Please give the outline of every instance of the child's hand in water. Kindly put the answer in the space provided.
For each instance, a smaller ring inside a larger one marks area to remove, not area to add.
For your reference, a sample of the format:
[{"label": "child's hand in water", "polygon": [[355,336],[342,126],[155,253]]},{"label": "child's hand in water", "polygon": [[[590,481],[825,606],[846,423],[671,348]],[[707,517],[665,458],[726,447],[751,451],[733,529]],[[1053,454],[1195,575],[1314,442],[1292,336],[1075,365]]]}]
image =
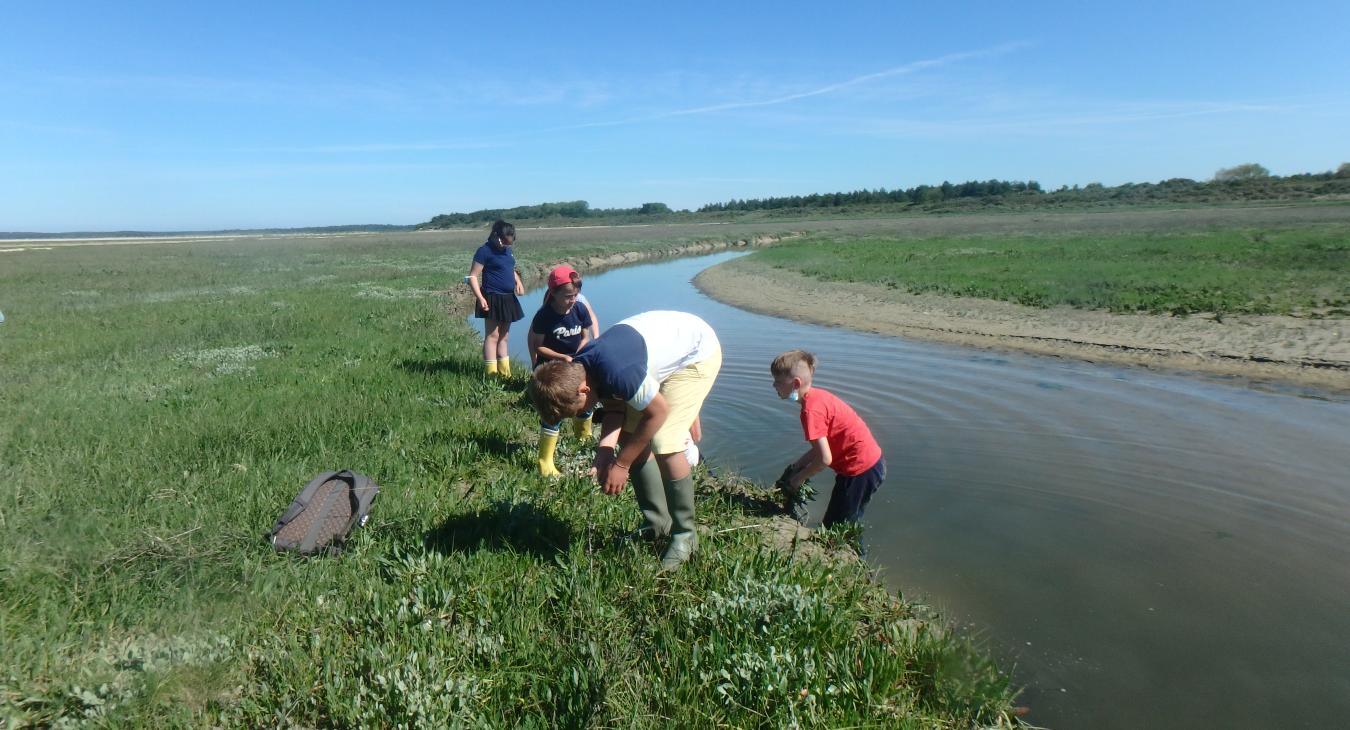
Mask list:
[{"label": "child's hand in water", "polygon": [[789,464],[784,470],[778,479],[774,483],[775,488],[779,490],[783,505],[784,511],[791,513],[791,507],[795,500],[795,490],[791,485],[791,478],[793,471],[793,466]]},{"label": "child's hand in water", "polygon": [[781,492],[782,510],[798,521],[804,523],[807,517],[805,503],[813,497],[813,490],[804,482],[799,486],[793,486],[794,465],[789,465],[775,483],[775,487]]}]

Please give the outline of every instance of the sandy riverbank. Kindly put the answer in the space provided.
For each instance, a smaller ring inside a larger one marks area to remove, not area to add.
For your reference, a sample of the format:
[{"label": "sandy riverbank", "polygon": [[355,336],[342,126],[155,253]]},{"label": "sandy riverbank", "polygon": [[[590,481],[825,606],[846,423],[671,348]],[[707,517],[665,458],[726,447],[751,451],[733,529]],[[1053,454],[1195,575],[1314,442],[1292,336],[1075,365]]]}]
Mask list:
[{"label": "sandy riverbank", "polygon": [[699,289],[722,302],[764,314],[896,336],[913,337],[956,344],[1172,370],[1183,370],[1261,382],[1284,383],[1350,394],[1350,322],[1344,319],[1310,319],[1282,316],[1199,316],[1179,317],[1138,314],[1123,315],[1061,307],[1039,309],[994,300],[910,294],[868,284],[824,283],[790,271],[770,268],[751,259],[739,259],[705,270],[694,280]]}]

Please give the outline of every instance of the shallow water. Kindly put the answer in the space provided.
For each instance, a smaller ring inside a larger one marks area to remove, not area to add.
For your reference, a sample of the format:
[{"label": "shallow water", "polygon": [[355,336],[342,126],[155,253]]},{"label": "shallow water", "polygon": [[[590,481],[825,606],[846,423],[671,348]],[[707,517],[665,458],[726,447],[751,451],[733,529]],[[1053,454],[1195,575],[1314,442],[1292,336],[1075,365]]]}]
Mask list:
[{"label": "shallow water", "polygon": [[[621,269],[586,279],[584,288],[604,326],[648,309],[678,309],[699,314],[717,329],[726,355],[723,370],[704,410],[704,452],[715,461],[767,482],[804,449],[795,408],[776,398],[766,369],[774,354],[800,346],[821,357],[816,381],[851,403],[868,422],[886,453],[890,474],[865,516],[870,557],[889,585],[942,608],[1012,668],[1034,723],[1050,727],[1342,727],[1350,705],[1350,403],[1253,390],[1200,378],[931,344],[792,322],[744,312],[707,299],[688,282],[704,267],[744,254],[729,253]],[[524,362],[528,318],[539,306],[539,291],[522,299],[527,318],[512,329],[513,352]],[[816,478],[827,494],[832,479]]]}]

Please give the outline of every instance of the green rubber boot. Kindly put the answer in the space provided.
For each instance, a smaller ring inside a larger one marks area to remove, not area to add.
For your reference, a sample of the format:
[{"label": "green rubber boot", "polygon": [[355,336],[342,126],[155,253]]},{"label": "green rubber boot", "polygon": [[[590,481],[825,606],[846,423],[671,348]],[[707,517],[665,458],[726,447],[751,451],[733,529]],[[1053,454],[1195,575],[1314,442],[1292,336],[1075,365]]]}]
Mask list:
[{"label": "green rubber boot", "polygon": [[649,457],[638,469],[629,472],[638,505],[643,517],[643,523],[633,536],[645,540],[656,540],[670,535],[672,521],[667,505],[667,496],[655,457]]},{"label": "green rubber boot", "polygon": [[695,519],[695,494],[693,476],[691,474],[679,479],[663,484],[672,522],[671,541],[661,559],[661,573],[676,572],[691,557],[698,547],[698,538]]}]

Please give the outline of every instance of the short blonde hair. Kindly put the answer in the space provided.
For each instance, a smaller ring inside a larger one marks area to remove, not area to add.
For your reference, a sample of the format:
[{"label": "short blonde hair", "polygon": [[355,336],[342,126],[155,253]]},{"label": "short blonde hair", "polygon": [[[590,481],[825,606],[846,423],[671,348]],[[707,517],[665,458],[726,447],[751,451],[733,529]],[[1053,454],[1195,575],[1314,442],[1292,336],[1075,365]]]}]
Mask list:
[{"label": "short blonde hair", "polygon": [[770,366],[771,374],[776,378],[790,375],[808,378],[813,374],[818,360],[812,353],[799,349],[795,349],[781,353],[775,358]]},{"label": "short blonde hair", "polygon": [[586,398],[578,392],[585,379],[585,368],[581,364],[559,360],[542,363],[535,370],[528,386],[528,396],[542,420],[548,423],[557,423],[580,412],[584,407]]}]

